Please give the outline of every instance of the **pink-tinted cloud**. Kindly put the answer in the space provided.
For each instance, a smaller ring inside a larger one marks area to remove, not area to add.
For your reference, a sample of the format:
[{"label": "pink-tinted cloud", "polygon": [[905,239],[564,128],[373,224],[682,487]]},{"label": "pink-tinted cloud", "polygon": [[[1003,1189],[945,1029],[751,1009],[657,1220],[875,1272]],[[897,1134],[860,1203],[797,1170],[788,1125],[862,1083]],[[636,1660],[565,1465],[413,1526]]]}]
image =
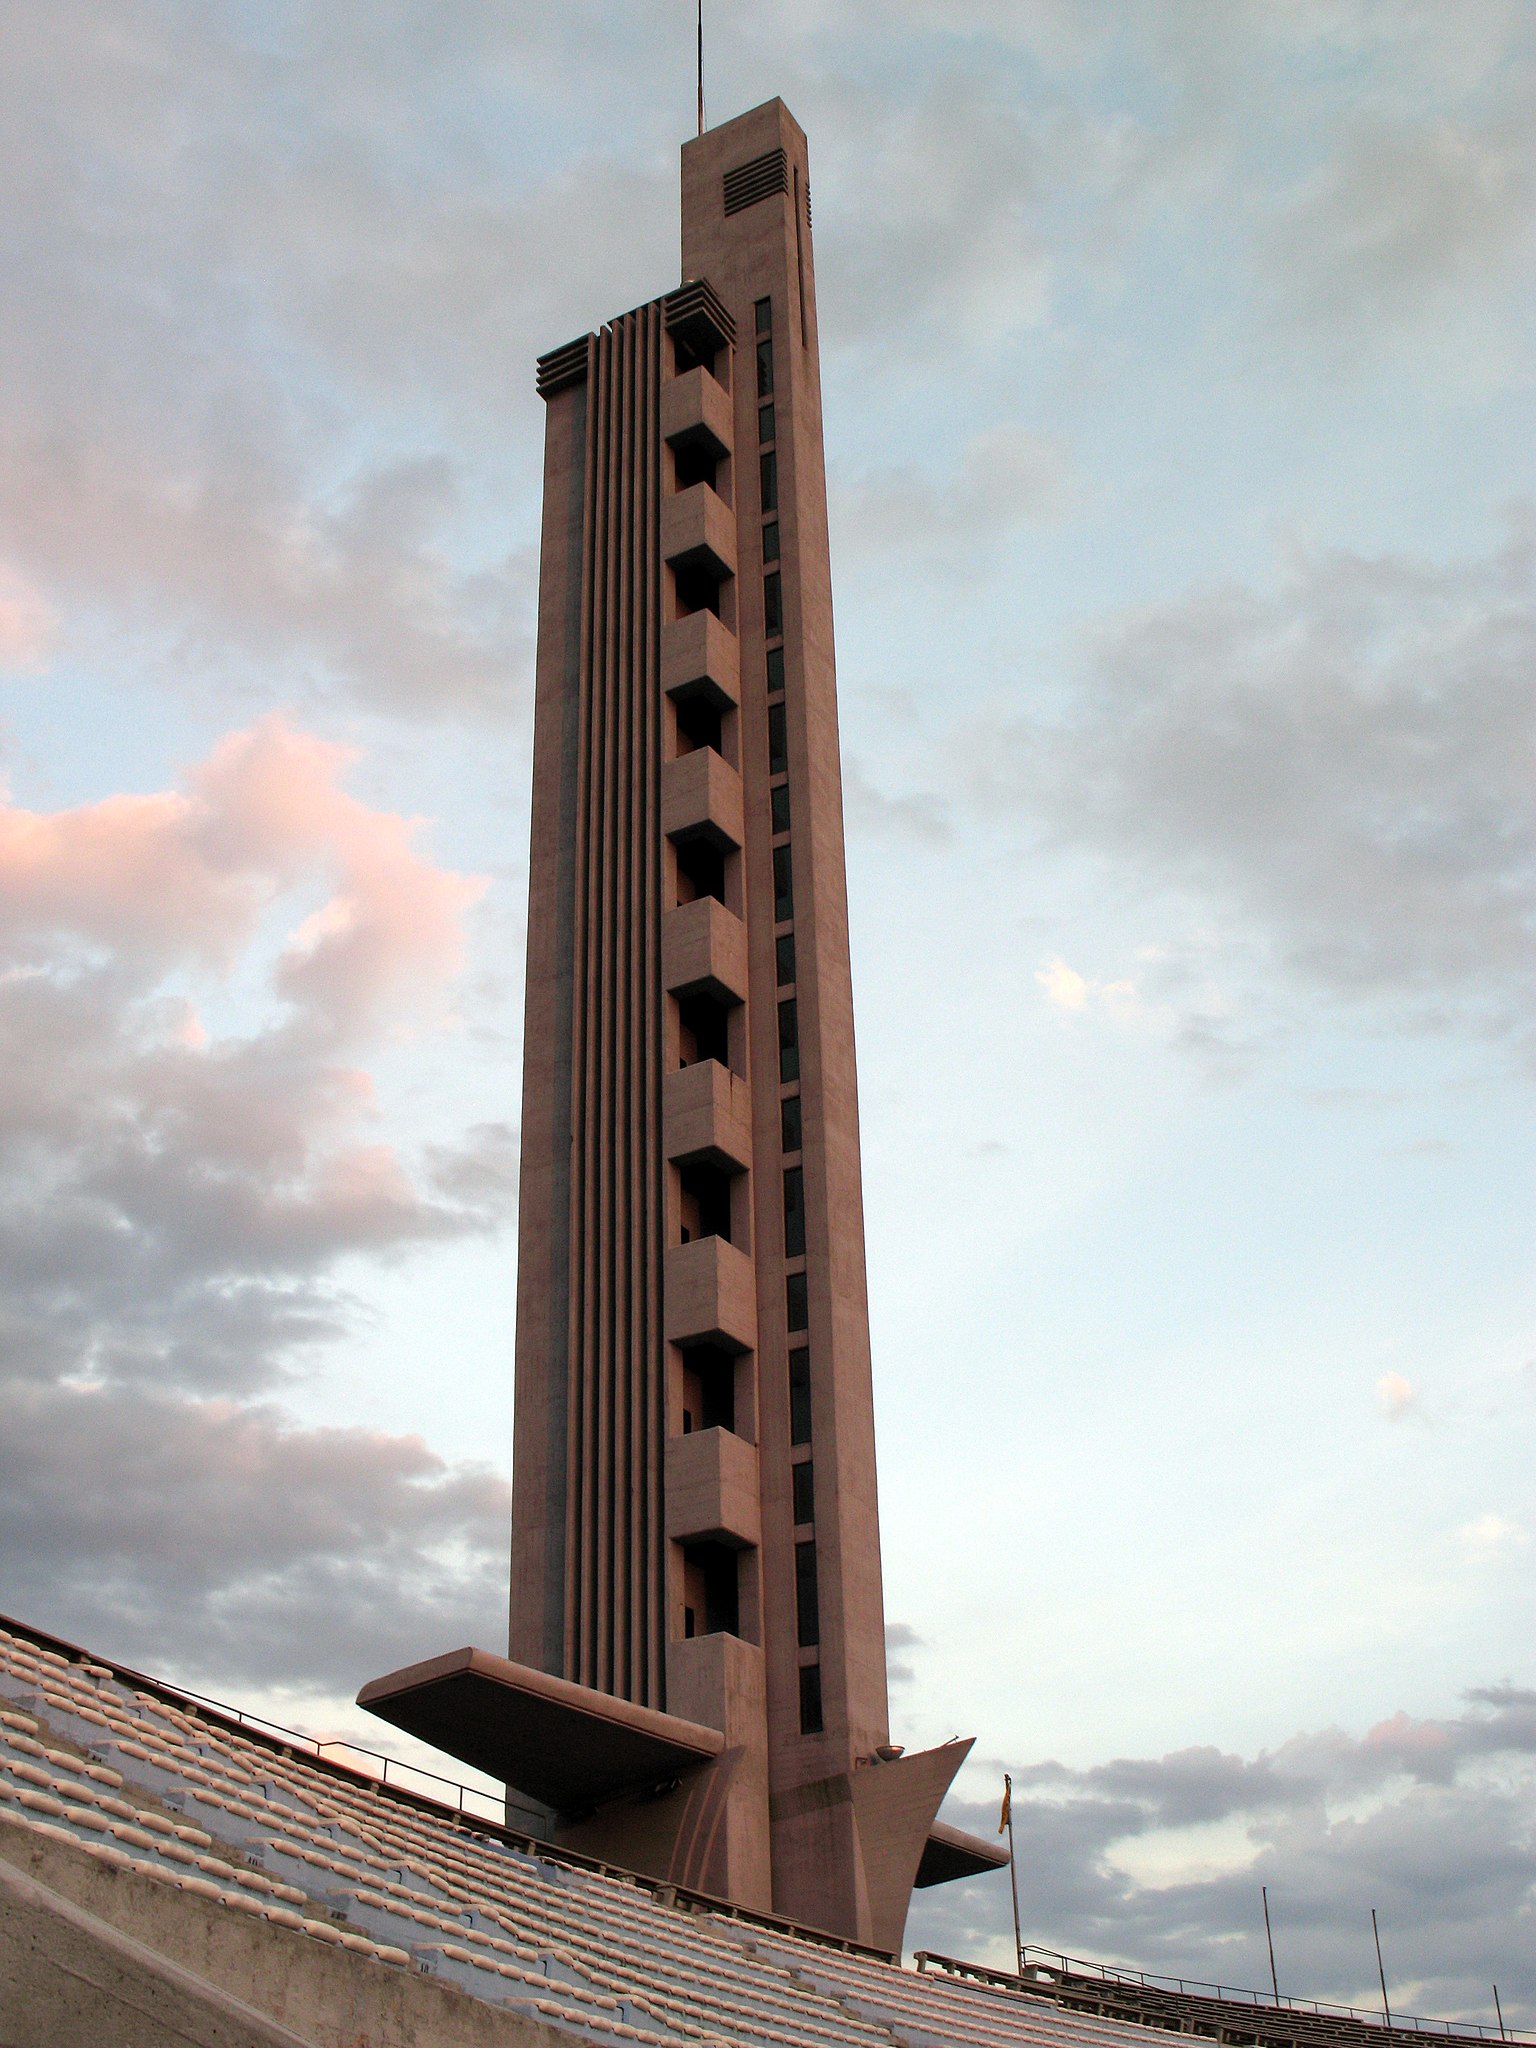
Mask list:
[{"label": "pink-tinted cloud", "polygon": [[375,1052],[440,1013],[465,951],[464,918],[484,885],[435,864],[420,847],[420,822],[363,804],[343,787],[349,752],[273,717],[226,738],[174,788],[41,813],[0,801],[0,1580],[35,1613],[104,1640],[121,1629],[162,1657],[175,1645],[195,1667],[356,1675],[405,1656],[434,1617],[495,1611],[505,1567],[505,1490],[492,1473],[448,1467],[417,1440],[304,1428],[260,1398],[349,1332],[358,1313],[338,1268],[500,1228],[513,1209],[515,1134],[487,1123],[409,1156],[369,1070]]},{"label": "pink-tinted cloud", "polygon": [[272,716],[223,740],[180,791],[111,797],[66,811],[42,814],[0,804],[0,941],[83,941],[108,948],[130,969],[232,963],[263,914],[300,883],[324,881],[332,890],[322,908],[294,922],[274,978],[274,990],[327,1036],[345,1037],[379,1023],[393,1008],[414,1012],[449,980],[463,961],[462,916],[483,892],[484,882],[436,867],[414,845],[420,822],[370,808],[343,790],[341,779],[353,756],[347,751]]}]

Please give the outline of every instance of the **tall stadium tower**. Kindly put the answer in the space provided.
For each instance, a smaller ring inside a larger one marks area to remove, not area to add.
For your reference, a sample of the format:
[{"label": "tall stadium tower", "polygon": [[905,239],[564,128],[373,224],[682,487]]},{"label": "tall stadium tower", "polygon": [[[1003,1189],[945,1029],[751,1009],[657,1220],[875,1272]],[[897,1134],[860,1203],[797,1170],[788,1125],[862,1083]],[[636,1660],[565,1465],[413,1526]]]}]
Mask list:
[{"label": "tall stadium tower", "polygon": [[898,1949],[912,1887],[994,1867],[998,1853],[935,1822],[968,1741],[910,1756],[889,1736],[810,191],[804,133],[777,99],[684,145],[681,286],[539,360],[546,415],[523,1106],[509,1657],[465,1649],[375,1681],[360,1696],[374,1711],[505,1780],[530,1829],[615,1862],[887,1949]]}]

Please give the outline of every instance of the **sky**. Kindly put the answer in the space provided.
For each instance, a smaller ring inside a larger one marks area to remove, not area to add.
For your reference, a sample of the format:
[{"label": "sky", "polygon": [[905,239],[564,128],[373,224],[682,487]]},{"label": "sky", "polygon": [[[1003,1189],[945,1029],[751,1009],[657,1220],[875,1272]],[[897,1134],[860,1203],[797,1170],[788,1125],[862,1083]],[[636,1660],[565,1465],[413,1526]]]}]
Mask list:
[{"label": "sky", "polygon": [[[712,121],[781,94],[811,137],[895,1740],[978,1739],[948,1813],[988,1833],[1011,1770],[1026,1939],[1214,1983],[1267,1981],[1259,1886],[1268,1886],[1282,1991],[1375,2003],[1374,1905],[1395,2007],[1536,2023],[1536,1197],[1529,1132],[1536,1077],[1536,499],[1531,308],[1536,261],[1536,13],[1527,0],[715,0],[705,70]],[[504,1641],[524,923],[541,431],[533,357],[676,283],[677,148],[692,124],[692,7],[677,0],[20,0],[0,76],[0,1263],[0,1610],[300,1727],[358,1733],[357,1684],[450,1644]],[[993,1877],[919,1898],[909,1944],[1002,1961],[1011,1941],[1006,1883]]]}]

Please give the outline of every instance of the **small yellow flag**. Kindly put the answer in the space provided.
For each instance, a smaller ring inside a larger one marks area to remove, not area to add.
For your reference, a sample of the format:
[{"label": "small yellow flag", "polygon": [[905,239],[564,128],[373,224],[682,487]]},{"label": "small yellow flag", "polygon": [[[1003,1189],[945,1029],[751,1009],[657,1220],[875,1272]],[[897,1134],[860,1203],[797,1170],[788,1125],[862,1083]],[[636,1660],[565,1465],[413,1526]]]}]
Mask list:
[{"label": "small yellow flag", "polygon": [[1005,1788],[1002,1803],[1000,1819],[997,1832],[1000,1836],[1008,1829],[1011,1819],[1011,1776],[1005,1774]]}]

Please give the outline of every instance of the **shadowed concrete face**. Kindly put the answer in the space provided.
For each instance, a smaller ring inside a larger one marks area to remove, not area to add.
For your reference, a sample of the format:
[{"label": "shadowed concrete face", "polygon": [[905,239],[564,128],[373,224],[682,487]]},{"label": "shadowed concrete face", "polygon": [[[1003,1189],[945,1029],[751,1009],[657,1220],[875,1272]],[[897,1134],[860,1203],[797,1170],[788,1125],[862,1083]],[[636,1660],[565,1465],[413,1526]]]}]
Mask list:
[{"label": "shadowed concrete face", "polygon": [[540,359],[537,382],[547,404],[523,1095],[510,1666],[471,1652],[367,1687],[361,1701],[559,1810],[558,1839],[720,1892],[737,1902],[895,1950],[913,1885],[993,1867],[987,1844],[929,1846],[936,1813],[967,1744],[904,1758],[890,1749],[809,177],[805,136],[777,99],[683,147],[681,286]]}]

